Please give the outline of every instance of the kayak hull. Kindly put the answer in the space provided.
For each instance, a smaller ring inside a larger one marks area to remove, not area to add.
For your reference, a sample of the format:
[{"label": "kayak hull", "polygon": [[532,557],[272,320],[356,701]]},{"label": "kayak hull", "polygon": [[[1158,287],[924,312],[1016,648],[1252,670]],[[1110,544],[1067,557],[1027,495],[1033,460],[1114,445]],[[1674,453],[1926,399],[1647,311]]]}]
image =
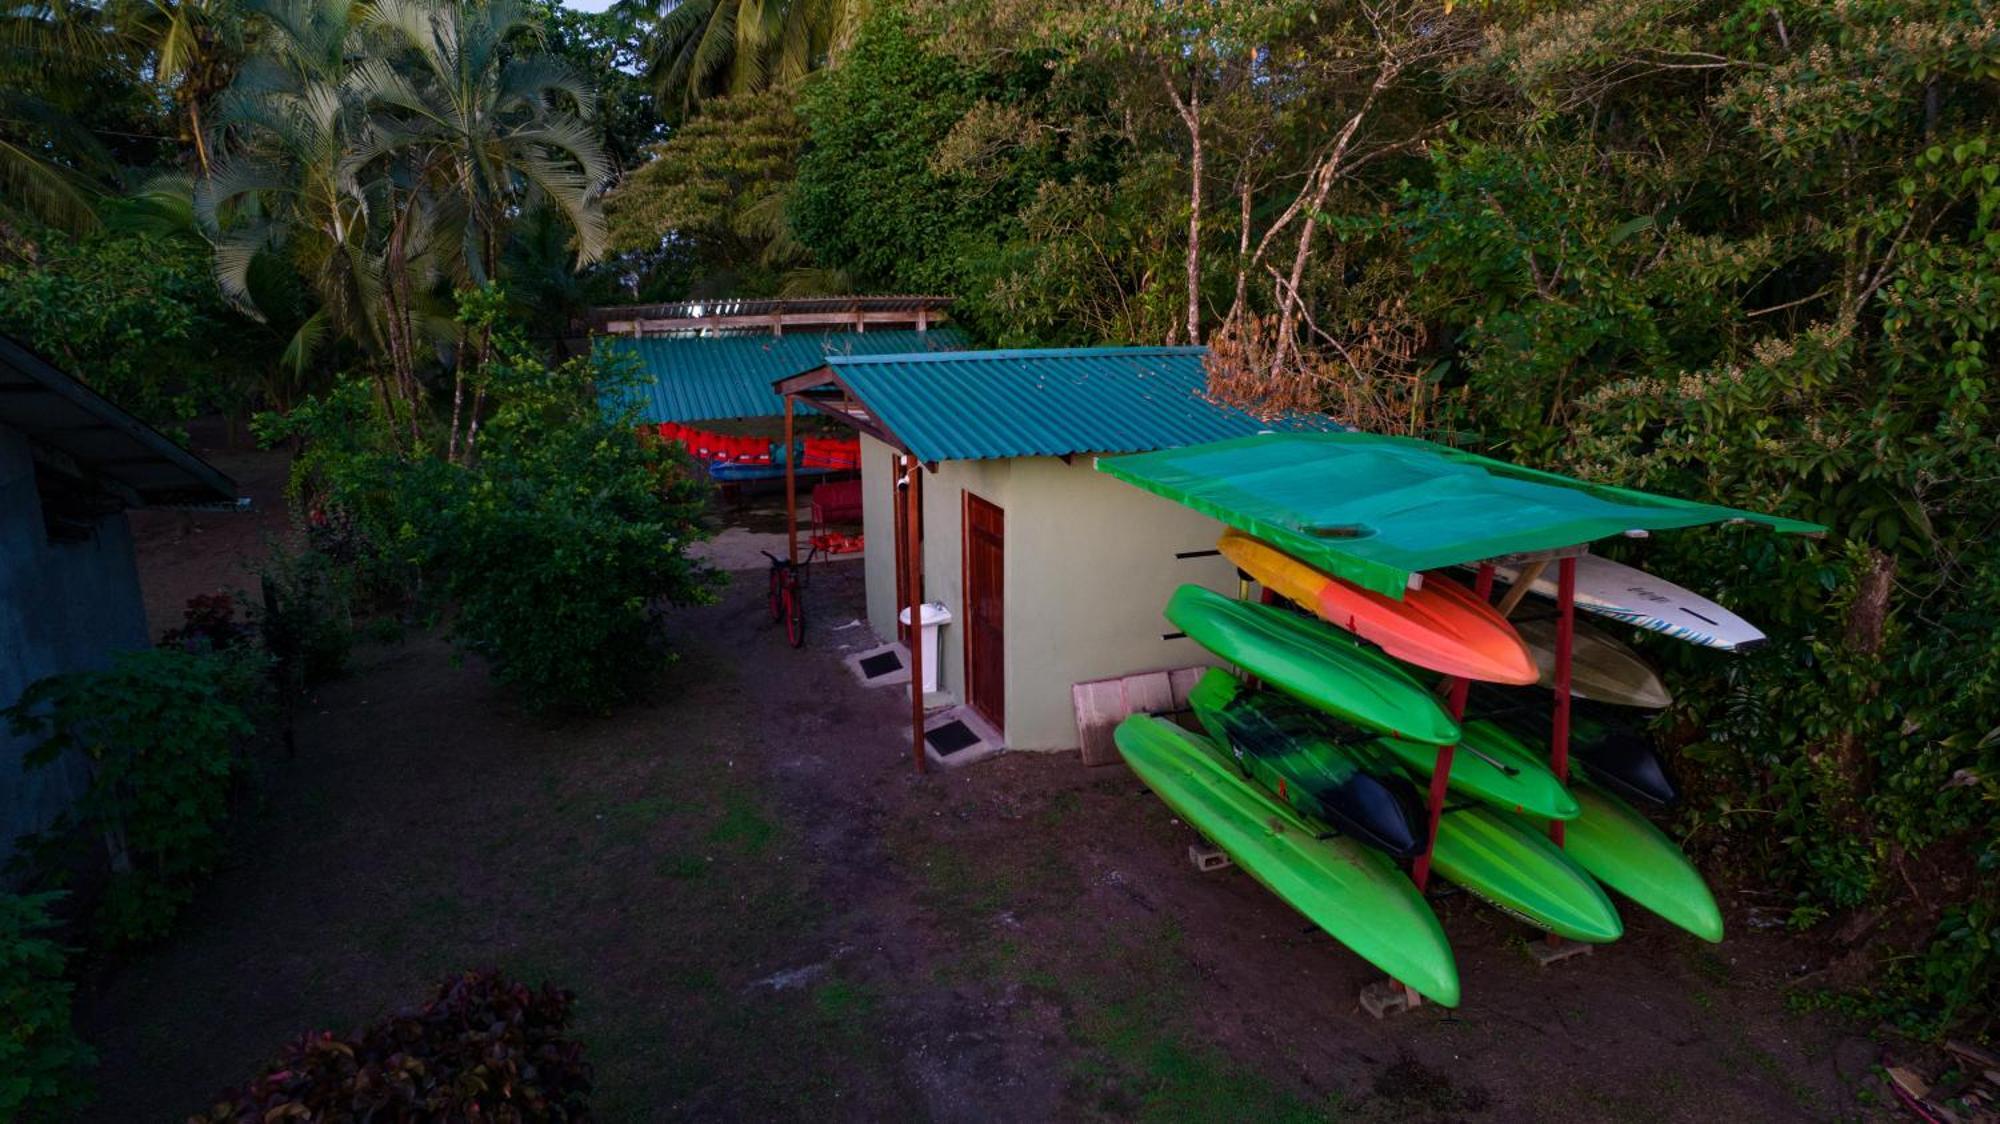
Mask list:
[{"label": "kayak hull", "polygon": [[[1723,939],[1723,920],[1712,893],[1688,857],[1654,824],[1626,802],[1586,780],[1573,785],[1583,813],[1565,826],[1565,852],[1600,882],[1675,925],[1713,944]],[[1521,816],[1517,821],[1529,830],[1545,830],[1545,822]]]},{"label": "kayak hull", "polygon": [[1412,883],[1386,857],[1346,837],[1323,838],[1299,816],[1240,775],[1207,740],[1157,718],[1138,714],[1122,722],[1113,733],[1121,754],[1139,778],[1188,823],[1233,858],[1239,867],[1358,955],[1435,1002],[1448,1007],[1457,1006],[1461,993],[1455,960],[1436,917]]},{"label": "kayak hull", "polygon": [[1458,725],[1440,705],[1435,697],[1399,666],[1328,625],[1276,607],[1234,600],[1199,586],[1182,585],[1170,599],[1164,615],[1198,645],[1291,696],[1353,724],[1409,740],[1434,745],[1454,743],[1459,737]]},{"label": "kayak hull", "polygon": [[1319,820],[1395,859],[1410,860],[1422,850],[1422,810],[1406,778],[1394,771],[1383,777],[1362,769],[1350,749],[1330,736],[1329,723],[1304,706],[1274,693],[1248,691],[1227,671],[1211,668],[1189,693],[1189,705],[1216,745],[1228,748],[1239,768],[1303,817]]},{"label": "kayak hull", "polygon": [[1374,644],[1394,658],[1447,675],[1506,684],[1534,683],[1537,673],[1528,650],[1510,624],[1492,606],[1458,583],[1439,575],[1427,575],[1419,588],[1408,590],[1402,599],[1389,598],[1318,570],[1250,536],[1232,530],[1225,533],[1218,545],[1221,553],[1260,584],[1335,625]]},{"label": "kayak hull", "polygon": [[[1575,697],[1617,705],[1646,709],[1661,709],[1672,703],[1672,696],[1650,664],[1634,650],[1619,641],[1578,621],[1574,623],[1570,693]],[[1516,627],[1538,666],[1540,686],[1553,688],[1557,633],[1555,620],[1543,618],[1518,621]]]},{"label": "kayak hull", "polygon": [[[1448,785],[1450,790],[1479,800],[1502,810],[1528,813],[1560,820],[1573,819],[1580,811],[1575,798],[1548,767],[1543,756],[1488,720],[1465,722],[1461,740],[1453,756]],[[1383,738],[1371,743],[1421,780],[1434,772],[1437,747],[1393,738]]]},{"label": "kayak hull", "polygon": [[1522,820],[1489,808],[1474,806],[1450,810],[1441,817],[1431,865],[1438,874],[1521,920],[1569,939],[1590,943],[1607,943],[1619,939],[1624,929],[1614,904],[1583,867],[1541,831],[1534,830]]}]

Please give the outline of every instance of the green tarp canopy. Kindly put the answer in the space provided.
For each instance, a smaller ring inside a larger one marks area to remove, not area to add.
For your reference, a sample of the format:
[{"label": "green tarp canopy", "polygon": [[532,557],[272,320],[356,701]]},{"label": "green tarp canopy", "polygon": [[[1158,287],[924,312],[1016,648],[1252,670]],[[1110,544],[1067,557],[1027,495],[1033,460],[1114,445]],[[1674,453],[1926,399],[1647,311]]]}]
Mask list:
[{"label": "green tarp canopy", "polygon": [[1825,530],[1816,524],[1586,482],[1518,466],[1415,439],[1350,432],[1266,434],[1097,461],[1098,470],[1211,516],[1324,571],[1400,599],[1413,573],[1515,554],[1570,547],[1633,531],[1656,531],[1730,522],[1756,523],[1782,532],[1813,533]]}]

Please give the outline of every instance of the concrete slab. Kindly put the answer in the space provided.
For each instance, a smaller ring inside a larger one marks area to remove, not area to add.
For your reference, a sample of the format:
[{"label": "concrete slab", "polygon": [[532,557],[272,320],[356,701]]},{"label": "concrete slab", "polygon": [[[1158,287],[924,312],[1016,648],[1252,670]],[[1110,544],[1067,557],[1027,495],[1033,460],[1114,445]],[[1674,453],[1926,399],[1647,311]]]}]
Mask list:
[{"label": "concrete slab", "polygon": [[[1004,750],[1004,743],[998,732],[968,706],[952,706],[926,717],[925,754],[931,763],[944,768],[959,768],[991,758]],[[960,722],[977,740],[945,753],[931,741],[931,733]]]},{"label": "concrete slab", "polygon": [[[884,687],[906,685],[911,681],[907,653],[901,644],[891,643],[864,649],[843,657],[843,663],[859,682],[868,687]],[[884,670],[892,659],[894,666],[893,670]]]}]

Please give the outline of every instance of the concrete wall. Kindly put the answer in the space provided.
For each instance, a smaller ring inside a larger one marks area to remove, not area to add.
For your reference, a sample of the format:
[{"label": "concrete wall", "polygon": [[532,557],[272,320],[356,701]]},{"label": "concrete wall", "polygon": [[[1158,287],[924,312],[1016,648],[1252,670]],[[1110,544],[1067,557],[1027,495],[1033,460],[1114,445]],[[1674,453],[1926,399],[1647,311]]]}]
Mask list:
[{"label": "concrete wall", "polygon": [[[1212,550],[1223,529],[1219,523],[1096,472],[1088,456],[1067,464],[1056,458],[948,462],[924,476],[926,594],[948,605],[956,619],[941,637],[941,688],[964,698],[962,515],[967,491],[1000,507],[1005,512],[1006,693],[1005,736],[1010,748],[1067,749],[1078,744],[1070,690],[1073,683],[1150,670],[1216,662],[1191,641],[1161,639],[1172,627],[1161,614],[1168,596],[1183,582],[1235,593],[1235,570],[1222,558],[1176,559],[1176,552]],[[863,476],[869,504],[867,582],[869,624],[883,637],[893,636],[895,597],[893,551],[875,551],[873,543],[894,541],[889,512],[893,486],[891,449],[864,437]]]},{"label": "concrete wall", "polygon": [[[52,545],[45,535],[28,444],[17,432],[0,425],[0,706],[13,705],[26,685],[51,674],[106,666],[114,651],[147,646],[149,640],[129,529],[122,513],[104,518],[88,541]],[[20,760],[33,743],[12,735],[6,723],[0,721],[0,866],[8,860],[17,834],[43,829],[83,788],[85,776],[81,760],[60,762],[25,773]]]}]

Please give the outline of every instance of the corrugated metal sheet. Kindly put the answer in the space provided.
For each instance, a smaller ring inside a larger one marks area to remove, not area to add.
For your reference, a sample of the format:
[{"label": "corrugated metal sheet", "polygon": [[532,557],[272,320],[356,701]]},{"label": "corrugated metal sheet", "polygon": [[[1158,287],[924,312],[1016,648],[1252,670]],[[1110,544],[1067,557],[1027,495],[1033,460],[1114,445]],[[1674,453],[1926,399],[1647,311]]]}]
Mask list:
[{"label": "corrugated metal sheet", "polygon": [[834,372],[920,460],[931,461],[1149,451],[1316,424],[1309,419],[1272,422],[1214,402],[1205,395],[1204,347],[967,351],[935,355],[832,357],[828,362]]},{"label": "corrugated metal sheet", "polygon": [[634,358],[645,378],[635,390],[642,419],[651,422],[690,422],[729,418],[779,416],[784,402],[773,390],[774,381],[812,368],[830,356],[955,350],[965,345],[965,336],[953,328],[938,328],[923,332],[904,330],[681,338],[642,338],[598,337],[597,346]]}]

